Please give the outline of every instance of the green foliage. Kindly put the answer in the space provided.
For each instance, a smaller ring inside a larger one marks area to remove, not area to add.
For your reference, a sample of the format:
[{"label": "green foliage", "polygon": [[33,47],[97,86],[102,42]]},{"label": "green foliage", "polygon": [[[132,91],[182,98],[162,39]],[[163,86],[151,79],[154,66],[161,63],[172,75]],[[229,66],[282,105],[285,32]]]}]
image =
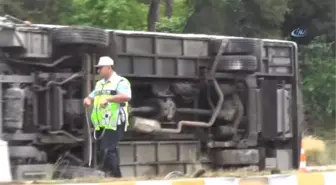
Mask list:
[{"label": "green foliage", "polygon": [[186,19],[182,17],[173,17],[169,19],[170,18],[162,17],[159,22],[156,24],[157,28],[156,28],[158,32],[178,33],[181,33],[183,30],[185,23]]},{"label": "green foliage", "polygon": [[108,28],[113,29],[136,30],[144,30],[146,27],[146,21],[148,6],[135,0],[73,0],[74,4],[74,8],[72,12],[69,12],[69,15],[67,19],[63,21],[64,23],[71,24],[92,26]]},{"label": "green foliage", "polygon": [[305,102],[307,108],[310,113],[317,119],[321,121],[326,121],[329,119],[335,118],[335,89],[336,77],[335,72],[336,68],[334,54],[332,45],[335,43],[326,43],[324,38],[318,38],[309,45],[303,51],[305,63],[302,70],[303,80],[303,90]]},{"label": "green foliage", "polygon": [[164,12],[165,6],[161,6],[161,15],[162,14],[160,19],[156,26],[157,26],[157,31],[162,32],[179,33],[183,32],[183,30],[188,19],[192,12],[192,9],[189,9],[188,5],[188,1],[184,0],[176,0],[174,1],[173,10],[173,16],[170,18],[164,17],[163,13],[162,12]]},{"label": "green foliage", "polygon": [[24,2],[23,4],[22,0],[2,0],[4,1],[0,1],[0,15],[3,14],[16,15],[14,16],[20,19],[24,19],[27,15],[27,11],[26,13],[23,8],[22,9]]},{"label": "green foliage", "polygon": [[291,31],[299,27],[304,28],[308,31],[308,35],[304,39],[300,41],[303,44],[307,44],[317,36],[326,35],[329,41],[335,40],[335,0],[290,0],[288,7],[290,10],[285,17],[286,18],[281,30],[282,30],[284,36],[290,35]]},{"label": "green foliage", "polygon": [[242,25],[245,29],[244,32],[246,36],[261,37],[265,37],[272,38],[280,36],[280,29],[285,19],[285,14],[289,11],[288,4],[288,0],[250,0],[243,3],[244,13]]},{"label": "green foliage", "polygon": [[252,0],[248,1],[240,0],[222,0],[220,1],[208,0],[199,1],[195,5],[195,12],[188,21],[188,24],[186,28],[188,32],[215,34],[239,36],[258,37],[278,38],[281,32],[280,29],[284,20],[284,16],[289,10],[287,4],[289,0],[284,0],[280,1],[276,0]]},{"label": "green foliage", "polygon": [[28,20],[34,23],[47,24],[57,24],[61,23],[64,18],[66,18],[65,14],[71,10],[72,4],[72,0],[56,0],[58,1],[50,0],[3,0],[2,4],[0,4],[0,14],[8,14],[18,18],[22,20]]}]

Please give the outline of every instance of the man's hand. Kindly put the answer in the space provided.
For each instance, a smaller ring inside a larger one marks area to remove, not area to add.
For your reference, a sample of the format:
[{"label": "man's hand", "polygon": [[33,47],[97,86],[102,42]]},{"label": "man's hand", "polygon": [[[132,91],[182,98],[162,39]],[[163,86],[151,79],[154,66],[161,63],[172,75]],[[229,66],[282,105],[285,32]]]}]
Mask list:
[{"label": "man's hand", "polygon": [[106,99],[102,101],[100,105],[101,108],[105,108],[106,106],[106,105],[110,102]]},{"label": "man's hand", "polygon": [[86,106],[86,108],[90,106],[91,106],[92,102],[92,99],[91,99],[87,97],[87,98],[84,99],[83,104],[85,108]]}]

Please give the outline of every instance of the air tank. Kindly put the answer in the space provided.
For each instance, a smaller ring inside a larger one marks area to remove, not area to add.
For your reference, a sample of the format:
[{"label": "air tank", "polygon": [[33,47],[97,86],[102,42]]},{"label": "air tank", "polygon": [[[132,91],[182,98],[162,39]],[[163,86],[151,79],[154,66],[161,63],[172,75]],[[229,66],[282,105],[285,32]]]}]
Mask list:
[{"label": "air tank", "polygon": [[4,119],[3,123],[5,128],[9,130],[13,130],[13,131],[22,129],[23,128],[24,110],[25,98],[25,94],[24,90],[20,88],[19,84],[13,84],[11,87],[5,90],[3,98],[4,98],[3,109],[4,107],[4,116],[3,114]]}]

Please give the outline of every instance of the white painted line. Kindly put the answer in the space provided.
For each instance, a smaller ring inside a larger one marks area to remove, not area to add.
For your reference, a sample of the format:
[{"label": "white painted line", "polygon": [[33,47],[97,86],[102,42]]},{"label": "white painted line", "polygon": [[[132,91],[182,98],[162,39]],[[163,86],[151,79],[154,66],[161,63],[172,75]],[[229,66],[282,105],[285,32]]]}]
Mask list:
[{"label": "white painted line", "polygon": [[169,181],[140,181],[136,182],[136,185],[171,185],[173,184]]},{"label": "white painted line", "polygon": [[222,178],[218,177],[220,178],[206,178],[204,179],[205,185],[239,185],[239,179],[235,178]]},{"label": "white painted line", "polygon": [[322,173],[324,174],[324,185],[335,185],[336,179],[336,172],[326,172]]},{"label": "white painted line", "polygon": [[296,175],[275,175],[271,176],[268,176],[268,185],[297,185],[297,179]]}]

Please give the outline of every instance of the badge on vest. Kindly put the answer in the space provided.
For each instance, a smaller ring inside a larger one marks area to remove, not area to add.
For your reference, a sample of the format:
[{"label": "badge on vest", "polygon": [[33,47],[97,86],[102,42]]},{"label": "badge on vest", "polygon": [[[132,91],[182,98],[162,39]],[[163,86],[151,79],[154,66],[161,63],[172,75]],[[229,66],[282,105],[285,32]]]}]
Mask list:
[{"label": "badge on vest", "polygon": [[99,90],[95,92],[95,96],[104,95],[115,95],[116,93],[116,91],[112,90]]},{"label": "badge on vest", "polygon": [[105,123],[109,123],[110,121],[111,116],[112,118],[112,113],[110,109],[105,109],[105,114],[103,114],[103,118],[105,121]]}]

